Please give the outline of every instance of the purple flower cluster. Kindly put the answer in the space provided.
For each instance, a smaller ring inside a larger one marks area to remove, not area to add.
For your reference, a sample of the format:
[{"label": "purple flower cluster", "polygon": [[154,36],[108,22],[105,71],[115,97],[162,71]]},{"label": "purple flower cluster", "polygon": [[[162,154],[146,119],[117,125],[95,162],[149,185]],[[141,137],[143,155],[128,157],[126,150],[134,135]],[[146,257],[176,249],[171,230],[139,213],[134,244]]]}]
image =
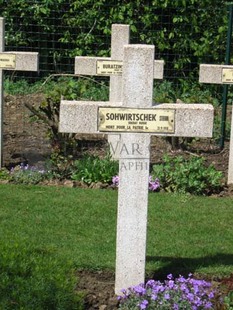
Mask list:
[{"label": "purple flower cluster", "polygon": [[18,165],[11,169],[10,174],[10,181],[17,184],[31,184],[29,185],[37,184],[46,179],[47,177],[48,179],[48,172],[45,171],[45,170],[35,166],[30,166],[27,164],[21,163],[23,164]]},{"label": "purple flower cluster", "polygon": [[[157,191],[159,189],[160,185],[159,179],[157,178],[153,180],[151,175],[150,177],[149,175],[149,190],[152,191]],[[120,186],[119,185],[119,176],[117,175],[115,176],[113,176],[112,181],[113,185],[116,187]]]},{"label": "purple flower cluster", "polygon": [[117,175],[115,176],[113,176],[112,181],[113,185],[116,187],[120,186],[119,185],[119,176]]},{"label": "purple flower cluster", "polygon": [[28,166],[30,165],[23,163],[19,163],[21,164],[17,166],[13,168],[13,166],[10,171],[12,173],[13,173],[17,171],[28,171],[37,172],[43,174],[47,172],[43,169],[39,169],[35,166]]},{"label": "purple flower cluster", "polygon": [[153,310],[157,309],[162,310],[166,310],[170,309],[175,310],[185,310],[213,309],[212,301],[217,293],[212,287],[212,283],[201,280],[193,279],[191,273],[187,279],[182,276],[180,276],[175,280],[171,274],[167,276],[167,280],[163,283],[159,281],[150,280],[145,284],[141,284],[122,291],[122,295],[118,297],[120,302],[119,309],[142,309]]},{"label": "purple flower cluster", "polygon": [[157,191],[159,189],[160,185],[159,179],[157,177],[154,181],[152,178],[152,176],[149,176],[149,190],[153,191]]}]

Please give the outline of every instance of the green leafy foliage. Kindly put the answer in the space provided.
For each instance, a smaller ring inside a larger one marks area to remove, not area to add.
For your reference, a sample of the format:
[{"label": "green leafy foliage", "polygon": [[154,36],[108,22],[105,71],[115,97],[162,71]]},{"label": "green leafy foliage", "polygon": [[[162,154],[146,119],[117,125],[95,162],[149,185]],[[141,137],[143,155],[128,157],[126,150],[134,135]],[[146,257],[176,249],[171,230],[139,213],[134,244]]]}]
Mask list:
[{"label": "green leafy foliage", "polygon": [[161,186],[165,191],[173,192],[188,193],[198,195],[207,195],[216,192],[220,191],[222,187],[222,182],[223,176],[222,172],[216,170],[213,165],[206,167],[203,158],[194,156],[187,160],[183,156],[179,156],[175,157],[164,156],[163,160],[163,164],[153,165],[153,170],[152,174],[158,178],[159,178]]},{"label": "green leafy foliage", "polygon": [[30,87],[27,81],[25,80],[21,80],[14,83],[8,78],[7,77],[4,81],[4,92],[8,94],[14,95],[19,94],[27,94],[32,93],[32,89],[35,90],[35,88]]},{"label": "green leafy foliage", "polygon": [[[100,0],[96,1],[90,0],[81,1],[77,0],[72,1],[62,0],[39,1],[35,0],[29,2],[18,0],[1,0],[0,7],[2,14],[6,19],[6,43],[10,46],[33,46],[35,41],[39,43],[37,49],[40,53],[42,64],[50,61],[52,69],[56,71],[59,69],[58,63],[64,58],[68,61],[73,57],[79,55],[109,56],[111,27],[113,23],[129,24],[131,29],[133,43],[155,44],[156,48],[156,53],[165,59],[169,77],[186,76],[194,70],[197,74],[197,64],[203,62],[208,58],[209,62],[224,62],[228,12],[224,0],[207,0],[203,1],[195,0],[190,1],[184,0],[159,0],[149,1],[139,0],[133,1],[117,0]],[[27,31],[33,27],[31,32]],[[57,21],[61,21],[58,26]]]},{"label": "green leafy foliage", "polygon": [[62,155],[58,152],[52,152],[52,153],[46,165],[46,167],[48,170],[48,175],[51,179],[55,178],[60,180],[69,179],[72,173],[73,163],[73,157],[71,156],[64,156]]},{"label": "green leafy foliage", "polygon": [[0,180],[9,180],[10,179],[10,175],[8,170],[5,168],[1,168],[0,171]]},{"label": "green leafy foliage", "polygon": [[[222,117],[221,112],[222,112],[220,108],[216,108],[218,109],[215,109],[214,122],[213,133],[213,137],[217,142],[221,137],[221,132],[222,122]],[[229,115],[226,119],[225,124],[225,139],[228,140],[230,139],[231,127],[231,122],[229,119]]]},{"label": "green leafy foliage", "polygon": [[70,179],[82,181],[88,184],[99,182],[107,183],[111,183],[112,179],[112,177],[118,173],[118,162],[111,159],[110,156],[106,156],[106,157],[102,159],[97,156],[93,155],[86,155],[88,156],[84,156],[82,159],[74,161],[74,166],[73,171]]},{"label": "green leafy foliage", "polygon": [[45,249],[33,248],[22,243],[12,244],[0,244],[0,289],[1,293],[0,304],[0,309],[17,310],[23,309],[32,310],[51,310],[55,309],[68,310],[81,310],[83,302],[81,295],[74,291],[76,279],[72,271],[72,267],[67,262],[63,262],[55,257],[51,252]]},{"label": "green leafy foliage", "polygon": [[177,100],[181,101],[185,103],[208,103],[212,104],[216,107],[220,104],[221,96],[217,90],[208,86],[199,84],[194,80],[190,78],[189,80],[180,80],[178,84],[170,81],[164,81],[155,83],[153,94],[153,98],[156,103],[173,103],[177,102]]},{"label": "green leafy foliage", "polygon": [[177,98],[178,98],[177,95],[175,87],[173,83],[169,81],[164,81],[160,83],[155,83],[155,86],[153,90],[153,98],[156,103],[172,103],[176,102]]},{"label": "green leafy foliage", "polygon": [[230,291],[224,299],[224,303],[226,307],[227,310],[233,310],[233,291]]},{"label": "green leafy foliage", "polygon": [[27,80],[25,79],[15,80],[8,77],[7,76],[4,80],[4,91],[6,94],[17,95],[23,95],[39,93],[45,93],[45,94],[51,91],[56,86],[56,82],[54,81],[49,80],[49,84],[45,82],[49,79],[43,80],[45,79],[41,79],[35,82],[31,83]]}]

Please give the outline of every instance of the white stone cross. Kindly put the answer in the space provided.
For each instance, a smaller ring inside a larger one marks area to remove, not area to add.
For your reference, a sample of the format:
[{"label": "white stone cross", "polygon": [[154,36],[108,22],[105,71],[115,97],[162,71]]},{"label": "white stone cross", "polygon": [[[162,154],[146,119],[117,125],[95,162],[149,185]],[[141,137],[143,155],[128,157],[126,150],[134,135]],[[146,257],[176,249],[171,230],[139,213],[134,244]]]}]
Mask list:
[{"label": "white stone cross", "polygon": [[74,101],[62,100],[60,106],[60,119],[59,128],[60,132],[88,133],[121,132],[122,145],[119,162],[119,176],[117,230],[115,291],[118,295],[121,289],[144,282],[145,272],[148,191],[150,153],[150,135],[155,134],[163,136],[208,137],[212,135],[213,117],[213,106],[206,104],[163,104],[156,106],[152,106],[152,99],[154,71],[154,45],[124,45],[122,84],[122,102],[110,102]]},{"label": "white stone cross", "polygon": [[[111,30],[111,57],[97,57],[75,56],[75,74],[79,75],[100,76],[110,76],[110,85],[109,100],[114,103],[115,102],[122,102],[122,72],[123,50],[124,45],[129,44],[130,38],[130,29],[129,25],[117,24],[113,24]],[[115,135],[110,134],[112,135],[108,135],[108,140],[110,147],[110,152],[113,159],[119,159],[120,143],[120,135],[114,134]],[[164,60],[154,60],[154,79],[163,79]]]},{"label": "white stone cross", "polygon": [[[199,76],[199,81],[200,83],[221,84],[225,84],[232,85],[233,83],[233,66],[231,65],[216,65],[202,64],[200,65]],[[231,127],[230,143],[229,154],[228,175],[228,178],[227,183],[229,184],[233,184],[233,104],[232,106]]]},{"label": "white stone cross", "polygon": [[3,75],[3,70],[22,71],[38,71],[38,53],[32,52],[14,52],[16,51],[9,52],[5,52],[5,25],[4,18],[0,17],[0,169],[3,164],[3,116],[4,98]]}]

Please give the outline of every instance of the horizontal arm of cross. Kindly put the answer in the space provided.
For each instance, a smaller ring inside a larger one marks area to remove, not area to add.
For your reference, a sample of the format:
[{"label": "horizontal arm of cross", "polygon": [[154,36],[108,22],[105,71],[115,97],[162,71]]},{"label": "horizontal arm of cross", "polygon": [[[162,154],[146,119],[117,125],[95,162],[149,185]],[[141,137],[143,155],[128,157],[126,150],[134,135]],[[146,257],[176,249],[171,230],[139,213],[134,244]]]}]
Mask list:
[{"label": "horizontal arm of cross", "polygon": [[[0,55],[0,59],[2,55],[4,56],[11,55],[15,56],[15,65],[11,68],[4,68],[4,70],[8,70],[27,71],[38,71],[39,67],[39,54],[36,52],[19,52],[11,51],[13,52],[7,51],[9,52],[1,52]],[[0,68],[1,70],[1,65]]]},{"label": "horizontal arm of cross", "polygon": [[[175,129],[174,133],[169,133],[165,134],[161,133],[156,133],[156,135],[161,136],[197,137],[212,137],[214,110],[212,105],[206,104],[158,104],[160,105],[153,106],[152,109],[160,108],[161,109],[171,109],[175,111]],[[76,133],[99,134],[97,126],[97,122],[98,108],[101,107],[112,106],[116,107],[117,104],[121,108],[123,103],[117,103],[113,104],[109,102],[78,101],[70,101],[62,100],[60,107],[60,117],[59,132]]]},{"label": "horizontal arm of cross", "polygon": [[[84,75],[89,75],[94,76],[98,75],[97,72],[97,62],[100,61],[109,61],[113,60],[109,57],[110,58],[104,57],[92,57],[80,56],[76,56],[75,59],[75,74]],[[154,79],[163,79],[164,64],[164,60],[155,60],[154,63]],[[133,72],[134,68],[132,68]]]},{"label": "horizontal arm of cross", "polygon": [[[227,72],[231,73],[231,77],[232,79],[233,66],[229,65],[218,65],[206,64],[202,64],[200,65],[199,76],[199,82],[201,83],[220,84],[224,84],[224,76],[225,72]],[[233,82],[232,80],[231,85]]]}]

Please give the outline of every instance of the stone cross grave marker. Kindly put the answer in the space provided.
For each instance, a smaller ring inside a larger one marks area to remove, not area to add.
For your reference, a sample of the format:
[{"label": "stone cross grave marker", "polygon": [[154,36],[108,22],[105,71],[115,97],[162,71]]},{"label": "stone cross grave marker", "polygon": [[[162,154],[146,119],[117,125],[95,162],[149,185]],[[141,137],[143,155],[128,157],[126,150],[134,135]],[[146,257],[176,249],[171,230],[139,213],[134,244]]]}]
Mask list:
[{"label": "stone cross grave marker", "polygon": [[60,132],[90,133],[89,134],[121,132],[122,147],[119,153],[119,176],[117,230],[115,293],[119,294],[121,289],[144,282],[145,270],[146,244],[148,189],[150,154],[150,135],[154,134],[163,136],[208,137],[212,136],[213,116],[213,106],[206,104],[163,104],[156,106],[152,106],[152,99],[154,71],[154,45],[124,45],[122,84],[122,102],[110,102],[74,101],[62,100],[60,106],[60,117],[59,128]]},{"label": "stone cross grave marker", "polygon": [[9,52],[5,52],[5,22],[4,18],[0,17],[0,169],[3,164],[3,116],[4,98],[3,75],[3,70],[22,71],[38,71],[38,53],[34,52],[14,52],[16,51]]},{"label": "stone cross grave marker", "polygon": [[[111,57],[97,57],[75,56],[75,74],[79,75],[100,76],[110,76],[110,87],[109,100],[114,103],[115,102],[122,102],[122,72],[123,50],[124,45],[129,44],[130,38],[130,29],[129,25],[117,24],[113,24],[111,30]],[[119,159],[120,143],[120,135],[112,134],[108,136],[108,140],[110,147],[110,151],[113,159]],[[164,60],[154,60],[154,79],[163,79]]]},{"label": "stone cross grave marker", "polygon": [[[233,66],[231,65],[216,65],[202,64],[200,65],[199,76],[199,81],[200,83],[221,84],[225,84],[232,85],[233,83]],[[232,104],[232,109],[231,128],[230,145],[229,154],[228,175],[228,179],[227,183],[229,184],[233,184],[233,106]]]}]

